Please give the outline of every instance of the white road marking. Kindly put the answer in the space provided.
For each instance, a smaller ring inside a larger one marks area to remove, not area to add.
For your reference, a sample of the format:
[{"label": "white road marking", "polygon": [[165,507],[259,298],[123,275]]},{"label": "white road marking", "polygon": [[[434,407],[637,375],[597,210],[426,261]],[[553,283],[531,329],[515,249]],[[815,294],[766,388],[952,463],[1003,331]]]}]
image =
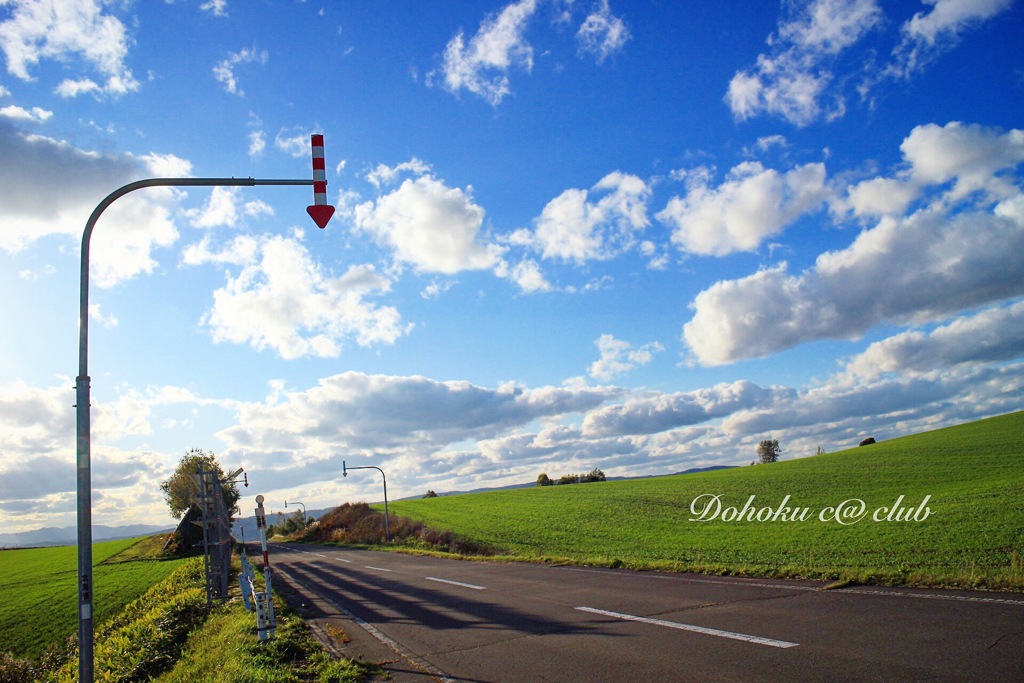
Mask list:
[{"label": "white road marking", "polygon": [[352,560],[345,559],[337,557],[333,558],[336,561],[346,563],[352,563]]},{"label": "white road marking", "polygon": [[[737,588],[760,588],[821,593],[850,594],[936,600],[1004,604],[1015,605],[1024,607],[1024,599],[1010,599],[914,592],[903,592],[879,589],[844,587],[825,590],[824,586],[810,586],[737,580],[722,580],[699,578],[688,576],[645,574],[636,574],[637,578],[651,579],[726,586]],[[613,574],[619,573],[607,570],[570,567],[557,567],[561,571],[570,571],[590,573]]]},{"label": "white road marking", "polygon": [[365,568],[368,569],[385,572],[391,572],[394,570],[384,568],[366,565]]},{"label": "white road marking", "polygon": [[619,613],[588,607],[576,607],[577,610],[625,620],[644,623],[700,633],[779,648],[789,648],[798,646],[800,644],[790,642],[720,630],[668,621]]},{"label": "white road marking", "polygon": [[486,588],[482,586],[451,580],[427,576],[426,579],[437,582],[478,590],[485,590]]}]

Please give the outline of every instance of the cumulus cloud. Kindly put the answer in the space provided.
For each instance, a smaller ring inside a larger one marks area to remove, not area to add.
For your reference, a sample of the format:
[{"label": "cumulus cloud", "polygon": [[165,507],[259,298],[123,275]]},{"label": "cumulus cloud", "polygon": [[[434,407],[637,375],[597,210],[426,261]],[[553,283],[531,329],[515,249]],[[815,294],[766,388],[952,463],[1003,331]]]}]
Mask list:
[{"label": "cumulus cloud", "polygon": [[673,197],[656,218],[674,227],[671,240],[685,252],[721,256],[738,251],[753,251],[766,239],[782,232],[785,227],[803,215],[817,208],[828,195],[825,167],[819,163],[806,164],[784,173],[764,168],[759,162],[746,162],[733,168],[720,186],[711,188],[705,175],[690,177],[686,197]]},{"label": "cumulus cloud", "polygon": [[518,232],[514,240],[532,245],[546,258],[582,263],[593,259],[602,260],[611,258],[636,246],[636,234],[649,224],[646,209],[652,191],[647,183],[638,177],[616,171],[607,175],[590,190],[569,189],[548,203],[535,221],[534,233]]},{"label": "cumulus cloud", "polygon": [[[35,135],[27,135],[0,118],[0,215],[5,227],[0,233],[0,249],[15,253],[47,235],[60,234],[80,240],[86,221],[98,202],[115,189],[148,173],[153,165],[169,165],[167,158],[159,156],[104,155],[79,149],[69,143]],[[93,234],[91,263],[94,282],[101,287],[108,287],[118,282],[153,270],[157,264],[151,255],[154,250],[174,243],[179,236],[172,217],[179,197],[169,188],[151,188],[122,198],[104,212]]]},{"label": "cumulus cloud", "polygon": [[103,5],[95,0],[64,0],[60,2],[36,2],[28,0],[12,0],[13,8],[9,19],[0,24],[0,48],[5,53],[9,73],[23,80],[33,80],[29,69],[44,59],[53,59],[67,63],[75,56],[107,81],[101,86],[90,78],[68,79],[58,86],[57,93],[66,96],[74,96],[87,92],[95,92],[118,95],[138,90],[139,84],[125,65],[130,39],[124,25],[118,18],[105,12]]},{"label": "cumulus cloud", "polygon": [[24,122],[37,123],[45,122],[53,116],[53,112],[38,107],[34,107],[30,110],[24,108],[16,105],[10,105],[0,109],[0,116]]},{"label": "cumulus cloud", "polygon": [[273,215],[273,208],[260,200],[241,202],[239,196],[239,187],[214,187],[204,206],[200,209],[189,209],[184,212],[193,226],[205,228],[220,226],[236,226],[241,215],[256,217],[263,215]]},{"label": "cumulus cloud", "polygon": [[590,54],[595,58],[598,64],[602,63],[608,58],[621,51],[631,37],[630,33],[622,19],[612,15],[608,0],[600,0],[595,9],[584,21],[576,34],[576,38],[580,54]]},{"label": "cumulus cloud", "polygon": [[1012,198],[1018,191],[1012,172],[1016,165],[1024,161],[1024,131],[1012,130],[1007,132],[981,126],[952,122],[944,126],[929,124],[916,127],[901,145],[903,165],[892,177],[879,176],[849,186],[845,197],[834,197],[830,207],[838,215],[848,211],[859,217],[900,215],[931,186],[949,189],[935,194],[938,205],[953,205],[977,193],[982,201],[995,201]]},{"label": "cumulus cloud", "polygon": [[345,340],[352,339],[360,345],[389,344],[408,331],[409,326],[402,324],[399,312],[392,307],[375,305],[367,298],[390,290],[390,281],[377,273],[371,266],[353,266],[342,276],[335,278],[325,276],[302,244],[291,238],[274,237],[253,241],[247,238],[237,238],[222,252],[211,251],[208,243],[202,242],[186,251],[186,263],[195,265],[208,262],[243,265],[237,276],[229,275],[226,285],[214,292],[212,306],[201,321],[211,329],[214,341],[251,344],[256,349],[272,349],[286,360],[306,356],[337,357]]},{"label": "cumulus cloud", "polygon": [[786,394],[787,390],[777,388],[765,389],[745,380],[720,384],[714,387],[690,392],[669,394],[653,393],[632,397],[623,403],[605,406],[588,413],[583,422],[583,434],[593,436],[652,434],[724,417],[740,411],[771,403],[779,393]]},{"label": "cumulus cloud", "polygon": [[650,363],[653,359],[654,353],[664,351],[664,347],[658,342],[652,342],[635,347],[629,342],[617,339],[609,334],[602,334],[595,343],[601,354],[600,359],[591,364],[587,372],[591,377],[604,381],[608,381],[637,367]]},{"label": "cumulus cloud", "polygon": [[217,64],[213,69],[214,76],[218,82],[222,83],[227,92],[241,96],[245,94],[239,86],[235,73],[235,69],[238,65],[256,62],[260,64],[266,64],[268,57],[267,50],[260,51],[255,48],[246,48],[236,53],[229,53],[228,57]]},{"label": "cumulus cloud", "polygon": [[259,403],[247,404],[240,410],[239,425],[219,434],[232,448],[250,449],[256,446],[265,451],[299,449],[310,457],[323,457],[342,449],[365,449],[370,452],[413,446],[421,453],[469,438],[485,438],[533,421],[584,411],[601,403],[614,392],[608,389],[542,387],[531,390],[512,384],[489,388],[461,381],[439,381],[420,376],[402,377],[347,372],[320,380],[316,386],[304,391],[285,392],[274,404]]},{"label": "cumulus cloud", "polygon": [[867,349],[847,362],[842,377],[849,383],[875,380],[886,374],[913,375],[930,373],[939,368],[949,368],[966,363],[982,363],[1013,360],[1021,355],[1024,336],[1024,300],[1008,306],[992,308],[973,315],[960,317],[927,333],[919,330],[908,331],[871,344]]},{"label": "cumulus cloud", "polygon": [[[804,126],[823,116],[823,99],[834,77],[833,65],[838,54],[859,40],[882,21],[882,12],[874,0],[815,0],[802,8],[796,16],[780,21],[777,35],[769,36],[768,43],[771,50],[758,56],[754,67],[737,72],[731,80],[725,99],[735,116],[741,120],[764,114],[782,117],[795,125]],[[839,95],[825,115],[832,117],[842,115],[843,105]]]},{"label": "cumulus cloud", "polygon": [[396,262],[412,265],[417,271],[450,275],[466,270],[488,269],[498,264],[498,258],[494,248],[489,248],[479,241],[485,210],[474,203],[468,191],[447,187],[443,182],[426,175],[413,180],[408,178],[396,189],[372,202],[366,202],[355,206],[354,217],[356,229],[370,235],[381,244],[392,248]]},{"label": "cumulus cloud", "polygon": [[445,50],[443,63],[444,87],[454,94],[465,88],[496,107],[510,93],[508,73],[511,68],[520,68],[530,72],[533,65],[533,49],[524,37],[525,28],[536,9],[536,0],[521,0],[506,6],[499,14],[489,16],[482,21],[478,31],[467,44],[462,30],[449,41]]},{"label": "cumulus cloud", "polygon": [[[720,281],[696,296],[693,317],[684,327],[684,339],[699,361],[712,366],[746,358],[761,357],[811,340],[855,338],[882,321],[905,323],[939,320],[958,311],[1018,296],[1024,289],[1024,195],[1005,173],[1021,162],[1021,133],[971,128],[967,136],[959,123],[943,128],[920,126],[906,139],[920,144],[907,145],[911,178],[935,184],[930,188],[943,199],[903,217],[884,216],[875,227],[863,231],[848,248],[820,255],[813,267],[798,275],[789,275],[785,264],[736,280]],[[981,140],[994,159],[967,151]],[[943,155],[958,149],[964,153],[948,158]]]}]

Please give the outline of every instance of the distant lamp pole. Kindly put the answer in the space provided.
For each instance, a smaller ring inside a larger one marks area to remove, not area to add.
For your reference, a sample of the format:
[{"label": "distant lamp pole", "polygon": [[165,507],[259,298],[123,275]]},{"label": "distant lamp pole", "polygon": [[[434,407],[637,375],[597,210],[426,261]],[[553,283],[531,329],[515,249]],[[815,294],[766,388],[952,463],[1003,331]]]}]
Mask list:
[{"label": "distant lamp pole", "polygon": [[[298,505],[302,506],[303,522],[303,527],[305,527],[307,522],[307,518],[305,505],[302,502],[294,501],[293,500],[292,505]],[[288,506],[288,501],[286,499],[284,506],[287,510]]]},{"label": "distant lamp pole", "polygon": [[385,514],[385,525],[386,539],[389,543],[391,539],[389,528],[388,501],[387,497],[386,476],[381,468],[374,466],[362,466],[347,468],[345,461],[343,459],[343,477],[347,477],[347,469],[375,469],[382,474],[384,492]]},{"label": "distant lamp pole", "polygon": [[282,186],[314,186],[314,203],[306,210],[319,228],[325,228],[335,208],[326,203],[326,185],[322,135],[311,135],[313,179],[193,178],[149,178],[129,183],[111,193],[98,204],[88,219],[82,236],[81,259],[79,324],[79,372],[76,378],[77,480],[77,518],[79,625],[79,683],[94,683],[94,647],[92,541],[91,437],[90,384],[88,369],[89,264],[91,235],[101,214],[117,199],[136,190],[149,187]]}]

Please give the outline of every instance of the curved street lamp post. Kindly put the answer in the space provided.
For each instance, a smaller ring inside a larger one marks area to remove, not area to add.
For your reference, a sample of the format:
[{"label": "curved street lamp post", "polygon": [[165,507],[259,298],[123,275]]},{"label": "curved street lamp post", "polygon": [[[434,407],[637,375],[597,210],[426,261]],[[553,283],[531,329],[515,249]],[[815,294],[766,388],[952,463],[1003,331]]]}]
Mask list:
[{"label": "curved street lamp post", "polygon": [[[303,520],[303,527],[305,527],[307,522],[307,516],[306,509],[305,505],[301,502],[297,501],[293,501],[292,504],[293,506],[296,505],[302,506]],[[286,499],[284,506],[287,510],[288,506],[288,501]]]},{"label": "curved street lamp post", "polygon": [[386,478],[384,472],[381,468],[374,466],[362,466],[347,468],[345,461],[343,459],[343,477],[347,477],[348,469],[356,470],[357,469],[375,469],[382,474],[384,491],[385,515],[385,524],[386,540],[390,543],[391,538],[389,528],[388,501],[387,497]]},{"label": "curved street lamp post", "polygon": [[98,204],[87,221],[82,240],[81,259],[79,323],[79,372],[76,378],[77,470],[77,518],[79,625],[79,683],[94,683],[94,649],[92,541],[91,440],[90,381],[88,370],[89,260],[91,235],[101,214],[117,199],[138,189],[161,186],[171,187],[260,186],[314,186],[315,205],[306,209],[319,227],[325,227],[334,208],[325,204],[326,182],[323,177],[322,136],[313,135],[313,179],[195,178],[149,178],[129,183],[111,193]]}]

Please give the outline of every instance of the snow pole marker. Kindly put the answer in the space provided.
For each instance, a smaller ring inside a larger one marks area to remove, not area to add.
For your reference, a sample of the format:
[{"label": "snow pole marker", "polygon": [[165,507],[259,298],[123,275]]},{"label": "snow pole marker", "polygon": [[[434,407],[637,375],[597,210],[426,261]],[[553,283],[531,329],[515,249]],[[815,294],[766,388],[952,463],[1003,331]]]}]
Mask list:
[{"label": "snow pole marker", "polygon": [[324,151],[324,139],[322,134],[312,134],[311,139],[314,198],[314,204],[307,207],[307,212],[321,230],[325,228],[335,211],[334,207],[327,203],[327,187]]}]

